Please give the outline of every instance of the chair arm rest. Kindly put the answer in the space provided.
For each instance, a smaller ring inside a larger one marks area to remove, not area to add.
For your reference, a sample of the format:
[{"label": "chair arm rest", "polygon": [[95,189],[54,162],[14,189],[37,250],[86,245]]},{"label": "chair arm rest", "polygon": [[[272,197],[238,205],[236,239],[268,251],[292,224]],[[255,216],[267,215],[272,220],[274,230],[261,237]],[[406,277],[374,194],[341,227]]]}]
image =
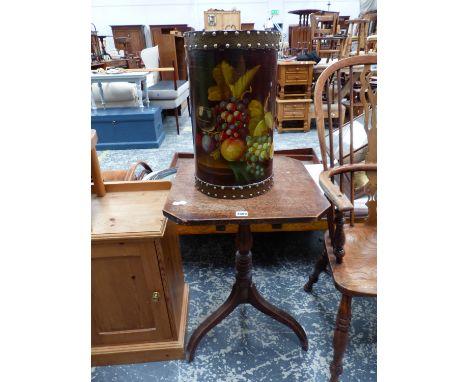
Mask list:
[{"label": "chair arm rest", "polygon": [[321,173],[319,177],[319,182],[320,186],[326,195],[336,207],[341,212],[353,210],[354,206],[344,193],[341,192],[338,186],[331,181],[331,177],[337,175],[344,173],[350,172],[361,171],[377,171],[377,164],[366,163],[364,164],[352,164],[335,167]]}]

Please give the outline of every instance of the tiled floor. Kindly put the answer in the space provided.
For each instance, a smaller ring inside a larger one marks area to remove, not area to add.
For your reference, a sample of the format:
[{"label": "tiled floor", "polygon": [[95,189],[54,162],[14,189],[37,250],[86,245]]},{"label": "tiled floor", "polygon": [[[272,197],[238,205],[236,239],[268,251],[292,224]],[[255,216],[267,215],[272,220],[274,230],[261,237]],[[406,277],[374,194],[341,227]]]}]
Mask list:
[{"label": "tiled floor", "polygon": [[[291,330],[247,305],[239,307],[200,342],[193,362],[174,361],[100,367],[92,368],[92,382],[129,381],[201,382],[288,381],[327,381],[329,377],[328,367],[332,356],[332,339],[336,312],[340,297],[329,274],[322,274],[311,295],[301,289],[322,249],[323,232],[306,232],[263,234],[254,234],[253,257],[253,278],[261,294],[269,301],[293,315],[304,328],[309,340],[309,349],[306,353],[301,349],[297,338]],[[181,236],[181,248],[185,278],[190,287],[190,303],[186,342],[199,323],[224,301],[230,291],[234,278],[234,236],[229,234],[218,235]],[[376,299],[356,298],[353,302],[353,315],[348,347],[345,355],[342,381],[376,381]],[[167,117],[164,121],[167,137],[160,149],[108,151],[98,152],[102,169],[119,169],[128,167],[134,160],[143,159],[156,169],[163,169],[167,167],[175,151],[192,151],[191,129],[189,118],[185,113],[180,137],[175,132],[174,117]],[[318,153],[316,130],[306,133],[294,133],[274,134],[276,149],[311,147]]]}]

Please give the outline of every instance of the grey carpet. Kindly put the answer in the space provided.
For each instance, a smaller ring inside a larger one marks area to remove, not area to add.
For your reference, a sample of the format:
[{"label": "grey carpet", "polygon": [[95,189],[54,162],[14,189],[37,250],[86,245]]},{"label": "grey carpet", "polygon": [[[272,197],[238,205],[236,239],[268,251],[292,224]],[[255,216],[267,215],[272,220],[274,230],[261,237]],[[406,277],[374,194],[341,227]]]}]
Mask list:
[{"label": "grey carpet", "polygon": [[[253,255],[253,277],[259,291],[267,300],[290,313],[304,328],[309,340],[309,349],[306,353],[301,349],[297,338],[291,330],[247,305],[240,306],[200,342],[193,362],[175,361],[96,367],[92,369],[91,378],[93,382],[141,381],[150,382],[193,382],[298,381],[329,381],[329,364],[332,358],[332,342],[335,318],[340,296],[329,274],[322,274],[312,293],[306,294],[302,288],[322,250],[323,232],[303,232],[254,234]],[[190,287],[190,303],[186,342],[196,327],[227,298],[234,280],[234,234],[181,236],[181,248],[185,278]],[[342,381],[375,381],[377,366],[377,337],[376,298],[355,298],[352,305],[352,321],[347,350],[345,354]],[[166,139],[160,149],[104,151],[98,153],[103,169],[126,169],[134,160],[141,159],[147,161],[155,170],[167,168],[175,151],[193,151],[190,122],[186,113],[182,119],[181,135],[177,136],[173,117],[165,118]],[[312,147],[318,152],[316,130],[306,133],[275,133],[274,141],[277,149]]]}]

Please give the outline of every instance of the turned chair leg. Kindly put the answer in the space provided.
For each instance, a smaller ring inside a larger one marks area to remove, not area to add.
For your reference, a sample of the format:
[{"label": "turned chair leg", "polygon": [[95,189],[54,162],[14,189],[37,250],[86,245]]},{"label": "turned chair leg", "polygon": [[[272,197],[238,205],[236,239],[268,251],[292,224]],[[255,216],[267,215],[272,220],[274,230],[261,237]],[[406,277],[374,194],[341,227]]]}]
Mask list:
[{"label": "turned chair leg", "polygon": [[309,279],[308,281],[304,286],[304,291],[309,292],[311,292],[313,284],[317,282],[320,274],[321,273],[326,270],[326,268],[328,264],[328,258],[327,253],[325,247],[322,254],[322,255],[318,261],[316,262],[313,273],[309,275]]},{"label": "turned chair leg", "polygon": [[333,359],[330,365],[330,371],[331,373],[330,382],[338,382],[343,370],[342,362],[344,353],[348,342],[348,333],[351,320],[351,303],[352,297],[343,294],[340,303],[336,319],[336,324],[333,341],[334,354]]}]

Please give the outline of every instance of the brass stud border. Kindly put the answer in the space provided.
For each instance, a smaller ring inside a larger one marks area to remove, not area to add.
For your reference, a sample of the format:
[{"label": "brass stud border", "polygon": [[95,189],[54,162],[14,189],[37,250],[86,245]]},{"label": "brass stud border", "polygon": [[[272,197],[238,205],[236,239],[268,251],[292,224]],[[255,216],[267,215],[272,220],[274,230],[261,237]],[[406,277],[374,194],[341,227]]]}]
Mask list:
[{"label": "brass stud border", "polygon": [[234,31],[226,31],[198,32],[184,32],[185,48],[189,51],[193,49],[217,49],[230,48],[247,49],[278,50],[281,37],[281,33],[274,31]]},{"label": "brass stud border", "polygon": [[[204,181],[195,176],[195,185],[196,189],[208,196],[217,198],[230,199],[234,199],[239,198],[241,199],[254,197],[265,193],[270,190],[273,185],[273,174],[271,176],[259,182],[248,185],[240,186],[221,186],[212,184]],[[245,192],[245,189],[251,189],[254,187],[256,190],[256,192]]]}]

